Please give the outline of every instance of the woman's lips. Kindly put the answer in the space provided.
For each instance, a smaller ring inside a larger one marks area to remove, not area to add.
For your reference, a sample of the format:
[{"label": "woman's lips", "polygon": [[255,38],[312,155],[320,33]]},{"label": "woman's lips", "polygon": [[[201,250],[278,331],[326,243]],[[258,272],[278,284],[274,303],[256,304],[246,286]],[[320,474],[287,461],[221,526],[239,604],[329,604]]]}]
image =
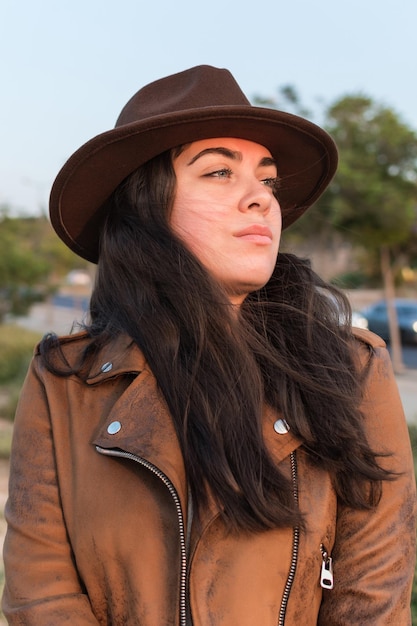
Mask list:
[{"label": "woman's lips", "polygon": [[273,237],[272,232],[267,226],[255,224],[235,233],[235,237],[256,243],[263,244],[271,244]]}]

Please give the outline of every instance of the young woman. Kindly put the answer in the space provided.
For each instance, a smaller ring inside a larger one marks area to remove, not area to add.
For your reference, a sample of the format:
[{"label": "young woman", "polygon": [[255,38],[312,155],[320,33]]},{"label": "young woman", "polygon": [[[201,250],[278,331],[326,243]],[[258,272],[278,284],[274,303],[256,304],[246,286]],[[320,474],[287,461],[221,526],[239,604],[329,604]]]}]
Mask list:
[{"label": "young woman", "polygon": [[6,513],[8,528],[4,551],[6,571],[3,609],[10,624],[45,625],[232,626],[410,624],[410,592],[414,566],[415,483],[408,434],[387,351],[380,338],[339,321],[350,319],[346,298],[316,276],[305,261],[278,252],[282,229],[290,225],[320,196],[335,172],[337,157],[332,138],[310,122],[285,113],[251,106],[228,71],[202,66],[157,81],[140,90],[124,108],[115,128],[91,140],[72,156],[58,175],[51,194],[51,220],[58,234],[72,250],[99,265],[88,324],[82,332],[66,337],[46,336],[36,351],[17,410]]}]

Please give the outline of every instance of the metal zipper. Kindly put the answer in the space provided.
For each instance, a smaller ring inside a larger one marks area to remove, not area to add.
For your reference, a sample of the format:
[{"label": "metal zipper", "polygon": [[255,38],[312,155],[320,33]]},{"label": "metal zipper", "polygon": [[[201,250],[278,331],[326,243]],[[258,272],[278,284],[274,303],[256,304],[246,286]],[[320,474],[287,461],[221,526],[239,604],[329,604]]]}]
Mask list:
[{"label": "metal zipper", "polygon": [[333,565],[332,558],[325,548],[323,544],[320,544],[320,549],[322,556],[322,562],[320,580],[320,584],[323,589],[327,589],[329,590],[333,589],[334,584],[333,569]]},{"label": "metal zipper", "polygon": [[186,593],[187,595],[187,565],[186,542],[186,536],[184,523],[184,519],[179,496],[173,484],[163,471],[145,459],[134,454],[120,450],[112,449],[111,450],[96,446],[97,452],[104,455],[128,459],[136,462],[148,469],[160,479],[168,489],[171,496],[173,498],[177,513],[180,539],[181,562],[180,573],[180,626],[187,626]]},{"label": "metal zipper", "polygon": [[[293,530],[292,553],[290,567],[282,598],[279,614],[278,626],[284,626],[286,613],[289,597],[294,580],[298,558],[299,544],[300,531],[298,526],[294,526]],[[291,472],[293,487],[293,496],[296,504],[298,505],[298,485],[297,462],[296,453],[295,451],[290,454]]]}]

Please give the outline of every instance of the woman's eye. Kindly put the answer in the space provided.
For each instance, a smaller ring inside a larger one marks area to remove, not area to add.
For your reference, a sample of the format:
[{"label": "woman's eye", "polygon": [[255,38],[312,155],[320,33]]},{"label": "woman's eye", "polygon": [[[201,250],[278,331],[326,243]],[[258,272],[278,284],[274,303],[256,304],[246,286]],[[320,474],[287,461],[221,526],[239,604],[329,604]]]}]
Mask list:
[{"label": "woman's eye", "polygon": [[209,177],[216,177],[220,179],[224,179],[229,178],[232,174],[232,170],[228,168],[223,168],[209,173],[204,176]]},{"label": "woman's eye", "polygon": [[264,179],[261,182],[266,186],[270,187],[273,191],[277,191],[279,187],[279,178],[277,177],[272,177]]}]

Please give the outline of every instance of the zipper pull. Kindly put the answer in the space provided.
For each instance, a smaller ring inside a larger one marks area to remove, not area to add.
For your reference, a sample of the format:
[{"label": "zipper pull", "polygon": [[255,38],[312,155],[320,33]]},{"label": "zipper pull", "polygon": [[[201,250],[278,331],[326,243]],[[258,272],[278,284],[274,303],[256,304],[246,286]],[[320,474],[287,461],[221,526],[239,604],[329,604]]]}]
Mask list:
[{"label": "zipper pull", "polygon": [[320,586],[324,589],[333,589],[334,583],[333,572],[332,559],[322,544],[321,543],[320,548],[322,555],[322,561],[320,579]]}]

